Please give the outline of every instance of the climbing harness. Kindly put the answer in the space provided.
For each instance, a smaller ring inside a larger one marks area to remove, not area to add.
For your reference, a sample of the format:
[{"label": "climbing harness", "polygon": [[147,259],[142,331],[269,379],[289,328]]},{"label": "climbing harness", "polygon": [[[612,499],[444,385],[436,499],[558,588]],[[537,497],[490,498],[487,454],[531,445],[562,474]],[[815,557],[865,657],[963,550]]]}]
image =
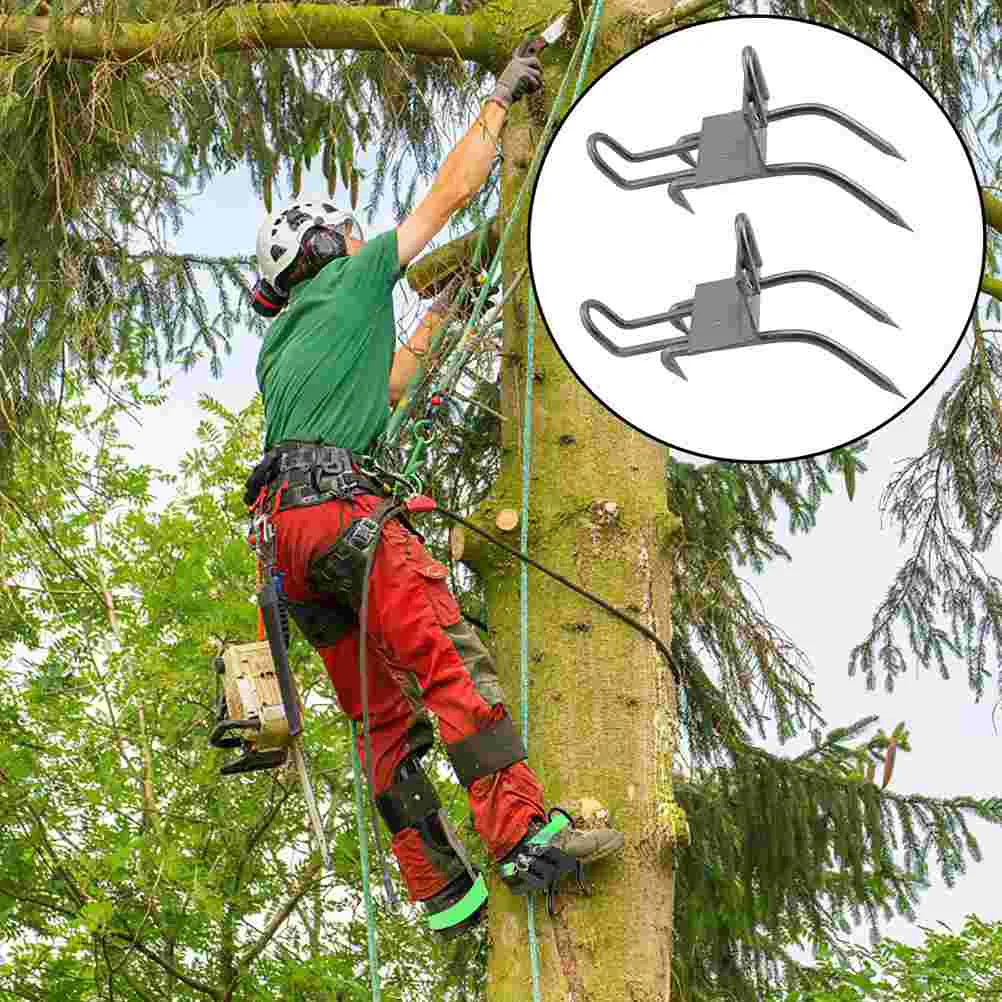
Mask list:
[{"label": "climbing harness", "polygon": [[[693,298],[674,303],[666,313],[625,321],[599,300],[589,299],[580,305],[580,318],[585,328],[600,345],[616,357],[631,357],[660,350],[663,367],[681,378],[686,378],[676,359],[680,357],[764,344],[802,342],[824,349],[837,357],[887,392],[903,396],[891,380],[870,364],[831,338],[813,331],[797,329],[759,331],[760,294],[763,289],[799,282],[813,282],[833,291],[881,323],[897,327],[887,313],[831,276],[815,271],[789,271],[766,277],[760,275],[762,260],[750,222],[744,213],[736,215],[737,257],[734,278],[698,284]],[[682,336],[623,347],[617,346],[596,327],[590,315],[593,309],[621,329],[631,330],[667,321],[683,332]]]},{"label": "climbing harness", "polygon": [[[814,163],[767,164],[767,130],[769,123],[804,115],[817,115],[840,124],[883,153],[901,160],[905,159],[894,146],[846,114],[826,105],[815,103],[804,103],[768,110],[769,93],[758,57],[753,47],[747,45],[742,52],[744,84],[741,109],[730,113],[704,117],[700,132],[683,135],[670,146],[633,154],[605,133],[597,132],[590,135],[586,144],[589,157],[602,174],[623,190],[634,190],[667,184],[669,196],[674,203],[693,213],[685,191],[759,178],[801,175],[814,176],[834,183],[895,225],[911,230],[898,212],[860,185],[832,168]],[[688,169],[635,179],[622,178],[599,154],[599,143],[608,146],[624,160],[634,164],[676,155],[689,165]],[[698,149],[697,158],[691,155]]]}]

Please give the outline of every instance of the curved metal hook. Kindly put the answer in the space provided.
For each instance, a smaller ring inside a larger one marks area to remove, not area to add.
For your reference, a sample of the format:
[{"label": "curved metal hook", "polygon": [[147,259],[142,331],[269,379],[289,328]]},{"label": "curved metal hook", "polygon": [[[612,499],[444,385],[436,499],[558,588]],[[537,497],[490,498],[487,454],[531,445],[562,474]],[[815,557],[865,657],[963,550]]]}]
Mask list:
[{"label": "curved metal hook", "polygon": [[735,227],[737,243],[737,254],[735,272],[736,279],[745,283],[750,294],[757,295],[761,289],[761,281],[759,270],[762,265],[762,259],[754,232],[749,219],[745,213],[738,213],[735,219]]},{"label": "curved metal hook", "polygon": [[615,357],[629,357],[682,345],[687,341],[687,337],[663,339],[632,346],[620,347],[613,342],[596,327],[590,315],[592,309],[596,310],[610,322],[621,329],[630,330],[665,322],[670,322],[684,333],[689,333],[675,321],[691,312],[691,300],[677,304],[665,313],[626,321],[598,300],[590,299],[583,302],[578,310],[583,325],[590,335]]},{"label": "curved metal hook", "polygon": [[[905,396],[888,377],[847,348],[830,338],[814,331],[789,329],[791,330],[759,331],[755,340],[716,347],[697,354],[708,354],[716,351],[731,350],[735,348],[751,347],[762,344],[793,343],[805,343],[823,349],[846,363],[880,388],[905,399]],[[677,350],[666,349],[662,351],[661,360],[664,366],[677,375],[686,378],[678,364],[677,359],[694,353],[684,348]]]},{"label": "curved metal hook", "polygon": [[767,121],[773,122],[804,115],[814,115],[829,119],[844,127],[880,151],[903,161],[907,159],[892,144],[850,116],[832,107],[818,103],[801,103],[770,110],[767,114]]},{"label": "curved metal hook", "polygon": [[829,337],[813,331],[801,330],[777,330],[758,333],[761,343],[788,343],[797,342],[811,344],[832,354],[853,368],[883,390],[904,398],[906,397],[887,376],[851,351]]},{"label": "curved metal hook", "polygon": [[749,121],[749,127],[765,127],[770,117],[766,105],[770,96],[758,56],[753,46],[745,46],[742,51],[743,81],[743,107],[746,111],[750,110],[753,114],[755,121]]},{"label": "curved metal hook", "polygon": [[684,136],[677,142],[670,146],[639,153],[632,153],[605,133],[594,133],[589,136],[586,144],[589,157],[602,174],[622,189],[635,190],[651,187],[669,182],[686,172],[671,172],[646,178],[634,179],[626,179],[616,172],[598,153],[598,143],[603,143],[611,148],[621,158],[632,163],[640,163],[673,155],[677,155],[694,167],[694,161],[687,151],[695,149],[699,141],[698,134]]}]

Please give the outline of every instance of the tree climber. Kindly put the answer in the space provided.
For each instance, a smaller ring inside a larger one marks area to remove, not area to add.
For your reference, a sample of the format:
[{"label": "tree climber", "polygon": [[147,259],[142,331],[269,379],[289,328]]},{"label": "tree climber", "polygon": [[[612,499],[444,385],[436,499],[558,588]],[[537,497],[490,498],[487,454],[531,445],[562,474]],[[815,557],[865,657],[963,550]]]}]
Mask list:
[{"label": "tree climber", "polygon": [[[257,238],[258,281],[254,307],[274,319],[256,365],[266,416],[265,456],[248,481],[246,503],[274,515],[274,566],[281,575],[291,615],[323,660],[343,711],[356,721],[362,718],[361,684],[356,670],[363,568],[368,544],[377,545],[369,583],[367,670],[373,791],[411,900],[424,904],[431,927],[447,939],[460,934],[483,919],[486,893],[419,762],[434,741],[428,709],[437,716],[448,756],[468,796],[475,827],[514,893],[549,892],[560,877],[622,848],[624,837],[614,829],[576,830],[560,808],[545,810],[541,783],[528,765],[526,749],[509,715],[490,655],[462,614],[446,583],[447,569],[432,558],[405,520],[391,517],[373,539],[373,521],[387,497],[355,462],[379,436],[448,309],[450,290],[438,297],[407,344],[396,351],[392,290],[406,267],[487,181],[496,152],[496,140],[512,103],[542,86],[541,66],[525,44],[516,51],[471,128],[445,160],[428,194],[399,226],[365,243],[358,222],[323,197],[304,197],[264,221]],[[359,736],[359,757],[364,761],[365,741]]]}]

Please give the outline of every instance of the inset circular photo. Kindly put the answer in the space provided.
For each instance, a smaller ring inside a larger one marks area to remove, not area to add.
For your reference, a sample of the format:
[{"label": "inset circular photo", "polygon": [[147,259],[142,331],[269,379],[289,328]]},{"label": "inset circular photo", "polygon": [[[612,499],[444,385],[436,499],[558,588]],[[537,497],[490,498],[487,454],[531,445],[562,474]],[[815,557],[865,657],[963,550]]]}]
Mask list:
[{"label": "inset circular photo", "polygon": [[560,126],[543,160],[533,192],[529,225],[530,268],[539,308],[566,362],[594,396],[628,424],[674,448],[715,459],[766,463],[815,455],[870,435],[908,407],[932,384],[960,343],[978,296],[985,250],[983,209],[974,165],[953,123],[924,86],[881,52],[844,33],[793,19],[752,16],[706,22],[661,37],[622,59],[591,85]]}]

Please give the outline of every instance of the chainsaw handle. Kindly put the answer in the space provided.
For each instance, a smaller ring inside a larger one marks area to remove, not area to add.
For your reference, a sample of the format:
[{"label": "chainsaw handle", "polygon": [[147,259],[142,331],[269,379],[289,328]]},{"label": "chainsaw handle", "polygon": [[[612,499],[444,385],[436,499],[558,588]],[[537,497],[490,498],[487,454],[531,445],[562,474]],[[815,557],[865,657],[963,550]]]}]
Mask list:
[{"label": "chainsaw handle", "polygon": [[222,748],[231,748],[240,747],[243,743],[243,739],[236,737],[227,737],[228,732],[234,730],[260,730],[260,723],[256,720],[239,720],[225,719],[217,723],[210,734],[209,742],[213,747]]}]

